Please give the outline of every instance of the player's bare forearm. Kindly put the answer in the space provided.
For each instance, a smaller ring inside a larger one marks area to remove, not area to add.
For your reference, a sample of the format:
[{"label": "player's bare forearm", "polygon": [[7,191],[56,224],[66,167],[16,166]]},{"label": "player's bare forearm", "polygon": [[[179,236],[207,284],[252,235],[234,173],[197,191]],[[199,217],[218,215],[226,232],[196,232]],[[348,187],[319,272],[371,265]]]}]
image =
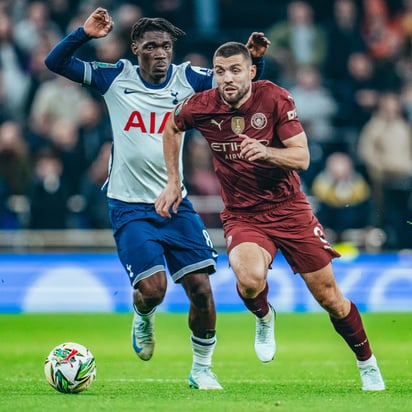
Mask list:
[{"label": "player's bare forearm", "polygon": [[113,28],[113,21],[107,10],[103,8],[99,7],[89,16],[85,22],[83,27],[85,32],[89,37],[94,38],[99,38],[107,36]]},{"label": "player's bare forearm", "polygon": [[270,44],[270,42],[263,32],[253,32],[250,36],[247,42],[246,46],[248,49],[250,53],[253,58],[258,58],[263,57],[267,50]]},{"label": "player's bare forearm", "polygon": [[259,142],[258,140],[249,138],[247,135],[239,135],[244,139],[241,143],[241,156],[249,161],[263,161],[285,169],[300,170],[306,170],[309,166],[310,156],[307,144],[306,134],[303,132],[284,141],[285,147],[281,148],[268,147]]},{"label": "player's bare forearm", "polygon": [[182,200],[182,191],[180,178],[179,161],[180,150],[182,142],[182,134],[175,125],[173,119],[173,115],[171,115],[166,123],[163,135],[163,149],[168,178],[168,183],[166,187],[155,201],[155,209],[161,216],[170,218],[170,207],[172,206],[173,213],[177,213],[178,207]]}]

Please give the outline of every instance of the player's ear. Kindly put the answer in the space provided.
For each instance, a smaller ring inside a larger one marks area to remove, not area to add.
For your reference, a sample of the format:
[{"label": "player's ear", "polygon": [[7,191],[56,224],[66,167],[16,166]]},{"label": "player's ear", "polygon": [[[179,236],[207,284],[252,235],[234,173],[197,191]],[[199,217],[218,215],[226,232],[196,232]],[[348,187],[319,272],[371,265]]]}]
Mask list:
[{"label": "player's ear", "polygon": [[137,55],[138,47],[136,43],[135,42],[131,43],[131,47],[130,45],[133,54],[136,55]]},{"label": "player's ear", "polygon": [[255,78],[256,74],[256,65],[251,65],[250,70],[250,79],[253,80]]}]

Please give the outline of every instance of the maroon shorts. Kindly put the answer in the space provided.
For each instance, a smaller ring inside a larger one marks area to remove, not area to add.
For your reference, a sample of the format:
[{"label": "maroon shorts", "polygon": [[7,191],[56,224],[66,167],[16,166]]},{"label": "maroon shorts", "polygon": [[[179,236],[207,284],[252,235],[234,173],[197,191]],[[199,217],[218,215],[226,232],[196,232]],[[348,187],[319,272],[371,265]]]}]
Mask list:
[{"label": "maroon shorts", "polygon": [[256,243],[269,252],[274,260],[278,249],[280,250],[295,273],[306,273],[315,271],[325,267],[333,258],[341,256],[324,237],[324,229],[314,215],[310,204],[303,194],[298,194],[292,199],[269,210],[254,212],[229,211],[225,209],[221,214],[228,253],[236,246],[241,243],[248,242]]}]

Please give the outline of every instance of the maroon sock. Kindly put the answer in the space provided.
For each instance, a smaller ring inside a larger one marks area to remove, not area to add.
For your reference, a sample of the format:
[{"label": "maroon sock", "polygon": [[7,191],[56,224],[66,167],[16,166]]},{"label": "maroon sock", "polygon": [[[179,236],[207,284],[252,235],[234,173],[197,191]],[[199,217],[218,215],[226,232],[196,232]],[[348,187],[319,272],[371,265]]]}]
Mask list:
[{"label": "maroon sock", "polygon": [[241,295],[237,285],[237,291],[240,297],[249,311],[250,311],[258,317],[261,318],[265,316],[269,311],[269,304],[267,299],[268,295],[268,284],[267,282],[265,288],[254,298],[249,299],[245,298]]},{"label": "maroon sock", "polygon": [[344,318],[338,319],[330,317],[332,323],[335,329],[344,339],[355,354],[357,359],[362,361],[370,358],[372,354],[369,342],[365,332],[361,317],[355,304],[351,301],[351,308],[349,314]]}]

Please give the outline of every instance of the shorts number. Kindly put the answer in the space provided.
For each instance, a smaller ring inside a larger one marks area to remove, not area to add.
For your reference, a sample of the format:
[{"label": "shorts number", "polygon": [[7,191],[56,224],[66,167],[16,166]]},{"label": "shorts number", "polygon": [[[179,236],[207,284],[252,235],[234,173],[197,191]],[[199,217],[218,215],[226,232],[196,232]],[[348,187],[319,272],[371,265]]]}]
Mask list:
[{"label": "shorts number", "polygon": [[314,228],[314,232],[315,236],[317,236],[321,241],[322,242],[326,244],[330,244],[329,243],[325,238],[324,232],[323,232],[322,228],[321,228],[317,226],[317,227]]},{"label": "shorts number", "polygon": [[213,243],[207,230],[204,229],[202,232],[204,237],[206,241],[206,243],[209,247],[214,248]]}]

